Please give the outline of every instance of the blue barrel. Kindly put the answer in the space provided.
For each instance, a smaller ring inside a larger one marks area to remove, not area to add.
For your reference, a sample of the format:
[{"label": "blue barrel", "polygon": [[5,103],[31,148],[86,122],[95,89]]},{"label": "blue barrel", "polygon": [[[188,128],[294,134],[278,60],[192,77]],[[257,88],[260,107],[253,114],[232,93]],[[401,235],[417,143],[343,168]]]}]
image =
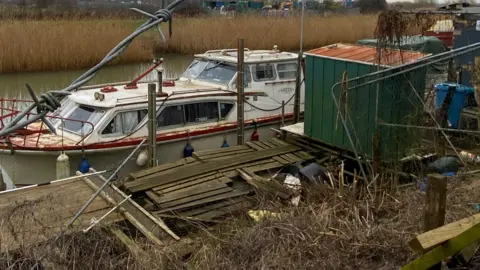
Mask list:
[{"label": "blue barrel", "polygon": [[451,86],[455,86],[456,87],[448,112],[448,119],[451,124],[453,128],[458,128],[458,125],[461,113],[464,107],[468,106],[468,101],[467,97],[470,93],[472,96],[474,92],[474,88],[469,86],[458,84],[446,83],[442,83],[444,84],[439,84],[435,85],[436,95],[436,108],[440,108],[444,101]]}]

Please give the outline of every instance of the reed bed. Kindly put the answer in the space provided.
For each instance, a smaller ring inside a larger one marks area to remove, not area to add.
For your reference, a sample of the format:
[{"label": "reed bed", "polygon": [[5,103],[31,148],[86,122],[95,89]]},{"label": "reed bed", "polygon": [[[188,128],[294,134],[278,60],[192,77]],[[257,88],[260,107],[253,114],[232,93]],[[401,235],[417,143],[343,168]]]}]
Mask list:
[{"label": "reed bed", "polygon": [[[415,258],[407,243],[414,235],[422,232],[425,196],[417,186],[402,188],[396,192],[383,193],[378,206],[372,194],[361,197],[351,186],[345,186],[345,192],[340,198],[338,188],[325,185],[304,186],[302,201],[298,207],[284,205],[266,196],[258,196],[257,209],[267,210],[277,214],[257,222],[244,215],[238,215],[212,228],[199,227],[198,232],[178,242],[167,244],[164,249],[152,246],[142,238],[135,238],[144,251],[140,253],[132,253],[108,232],[111,228],[96,228],[86,234],[78,233],[67,235],[55,242],[51,240],[32,246],[24,246],[13,253],[3,253],[0,257],[0,269],[29,269],[36,262],[49,269],[136,269],[140,270],[157,269],[398,269]],[[450,179],[447,196],[446,222],[448,223],[477,213],[471,203],[480,201],[476,176],[474,179]],[[479,269],[479,252],[468,269]],[[9,210],[10,216],[0,215],[0,222],[7,225],[13,212]],[[14,226],[16,231],[29,230],[19,225]],[[20,211],[19,215],[29,215],[29,213]]]},{"label": "reed bed", "polygon": [[[7,20],[0,24],[0,62],[0,72],[35,71],[77,69],[90,67],[99,62],[109,50],[130,33],[140,22],[133,20]],[[250,49],[271,49],[276,44],[281,51],[299,50],[299,32],[300,18],[296,16],[286,17],[263,17],[255,15],[247,15],[233,18],[219,17],[179,17],[174,19],[173,35],[164,47],[157,33],[152,30],[131,44],[130,48],[115,63],[125,63],[150,61],[155,53],[169,53],[192,54],[220,48],[235,48],[237,38],[244,38],[246,46]],[[322,17],[314,15],[305,17],[304,48],[309,49],[339,42],[355,43],[358,39],[372,36],[376,23],[376,15]],[[163,25],[165,34],[169,33],[167,27]]]}]

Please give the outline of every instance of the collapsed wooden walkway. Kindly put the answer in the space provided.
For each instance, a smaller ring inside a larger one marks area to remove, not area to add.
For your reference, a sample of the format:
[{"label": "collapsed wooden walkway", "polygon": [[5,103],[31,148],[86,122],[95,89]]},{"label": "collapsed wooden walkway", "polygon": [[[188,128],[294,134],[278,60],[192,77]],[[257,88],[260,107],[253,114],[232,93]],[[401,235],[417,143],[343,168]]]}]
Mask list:
[{"label": "collapsed wooden walkway", "polygon": [[192,157],[130,174],[129,179],[124,183],[123,188],[136,197],[143,197],[144,204],[150,206],[149,210],[159,218],[176,219],[175,224],[169,223],[176,230],[187,227],[191,222],[199,221],[204,222],[216,222],[223,216],[242,210],[249,209],[253,206],[248,198],[254,189],[252,185],[243,180],[245,176],[240,175],[239,168],[253,176],[268,172],[272,174],[284,166],[302,161],[315,159],[315,158],[298,147],[277,139],[272,139],[267,141],[249,142],[244,146],[239,146],[194,152]]}]

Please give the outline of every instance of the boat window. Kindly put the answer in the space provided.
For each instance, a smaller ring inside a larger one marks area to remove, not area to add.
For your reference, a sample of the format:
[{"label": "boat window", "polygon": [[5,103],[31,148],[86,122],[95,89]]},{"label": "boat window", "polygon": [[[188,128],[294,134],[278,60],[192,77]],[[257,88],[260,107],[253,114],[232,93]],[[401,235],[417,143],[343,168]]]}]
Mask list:
[{"label": "boat window", "polygon": [[220,62],[216,62],[212,61],[213,62],[209,62],[205,69],[199,74],[198,79],[204,80],[216,83],[227,84],[231,81],[233,77],[236,73],[236,67]]},{"label": "boat window", "polygon": [[[251,70],[249,66],[244,66],[244,87],[248,87],[251,81]],[[236,80],[232,83],[233,89],[236,89]]]},{"label": "boat window", "polygon": [[148,110],[144,109],[145,110],[141,110],[122,112],[118,113],[105,128],[102,132],[103,135],[110,134],[127,134],[135,131],[135,129],[142,120],[147,116]]},{"label": "boat window", "polygon": [[176,106],[171,106],[165,107],[162,111],[157,117],[157,127],[161,127],[178,125],[182,125],[184,124],[184,120],[183,105],[174,105]]},{"label": "boat window", "polygon": [[81,105],[74,110],[64,121],[64,129],[78,134],[86,134],[91,131],[92,127],[90,124],[96,125],[101,118],[105,113],[103,110],[99,110],[89,107]]},{"label": "boat window", "polygon": [[253,71],[254,81],[259,81],[274,80],[276,77],[274,66],[271,64],[257,64],[252,67]]},{"label": "boat window", "polygon": [[73,108],[77,106],[77,103],[76,103],[67,97],[62,101],[61,105],[62,106],[52,113],[47,113],[49,114],[47,115],[52,117],[47,117],[52,123],[55,126],[61,122],[61,117],[65,117],[66,114],[70,112]]},{"label": "boat window", "polygon": [[192,79],[197,78],[200,73],[204,70],[208,63],[208,61],[197,59],[195,59],[185,71],[182,75],[181,77],[184,77]]},{"label": "boat window", "polygon": [[297,65],[294,63],[284,63],[282,64],[277,64],[277,69],[278,75],[280,79],[295,79],[297,75]]},{"label": "boat window", "polygon": [[231,103],[220,103],[220,115],[221,119],[225,119],[229,113],[232,109],[233,108],[233,104]]},{"label": "boat window", "polygon": [[212,120],[218,120],[219,113],[218,112],[218,102],[204,102],[198,103],[188,104],[184,105],[186,122],[189,123],[198,123],[207,121]]}]

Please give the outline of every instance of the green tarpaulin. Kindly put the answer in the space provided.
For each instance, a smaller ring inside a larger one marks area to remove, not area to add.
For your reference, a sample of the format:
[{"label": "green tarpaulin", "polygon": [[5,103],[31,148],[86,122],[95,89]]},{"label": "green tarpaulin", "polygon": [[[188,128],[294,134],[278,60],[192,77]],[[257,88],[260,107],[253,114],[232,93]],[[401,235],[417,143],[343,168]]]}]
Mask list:
[{"label": "green tarpaulin", "polygon": [[[418,36],[406,36],[401,40],[400,45],[396,44],[390,47],[397,49],[415,51],[433,55],[441,53],[450,50],[436,37],[416,35]],[[430,69],[431,71],[444,72],[448,69],[448,61],[444,61],[432,65]],[[356,42],[358,43],[356,44],[375,47],[377,46],[377,39],[362,39]]]}]

